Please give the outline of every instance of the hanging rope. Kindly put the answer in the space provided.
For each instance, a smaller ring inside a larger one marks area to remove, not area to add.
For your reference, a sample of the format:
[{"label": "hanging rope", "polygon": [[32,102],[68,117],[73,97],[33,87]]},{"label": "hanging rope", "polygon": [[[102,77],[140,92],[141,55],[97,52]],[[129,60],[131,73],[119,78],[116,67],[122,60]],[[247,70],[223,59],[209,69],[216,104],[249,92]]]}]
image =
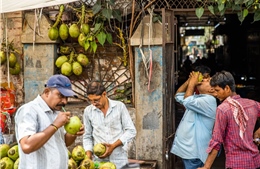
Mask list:
[{"label": "hanging rope", "polygon": [[152,59],[153,61],[151,46],[150,48],[151,42],[151,40],[153,36],[152,34],[153,32],[153,20],[152,22],[153,17],[153,13],[154,5],[152,5],[151,9],[148,9],[148,11],[150,15],[149,31],[149,42],[148,46],[150,59],[149,61],[150,65],[149,63],[149,69],[148,84],[148,91],[150,91],[151,93],[150,86],[150,85],[152,77]]},{"label": "hanging rope", "polygon": [[[142,19],[140,26],[141,24],[141,28],[140,41],[139,49],[141,54],[145,69],[145,72],[147,77],[149,76],[147,64],[148,62],[143,52],[142,48],[143,42],[144,32],[143,28],[144,30],[143,26],[144,28],[144,22]],[[144,18],[145,14],[144,8],[144,4],[142,1],[142,18]]]},{"label": "hanging rope", "polygon": [[34,21],[33,34],[33,51],[34,53],[36,38],[36,28],[37,30],[37,34],[42,37],[42,35],[40,33],[40,26],[39,22],[41,18],[42,14],[42,12],[43,8],[42,7],[39,13],[38,9],[35,9],[35,17]]},{"label": "hanging rope", "polygon": [[9,61],[9,49],[8,38],[7,23],[7,16],[5,19],[5,25],[4,23],[5,27],[5,33],[6,47],[6,51],[7,65],[7,76],[8,88],[10,88],[10,76]]}]

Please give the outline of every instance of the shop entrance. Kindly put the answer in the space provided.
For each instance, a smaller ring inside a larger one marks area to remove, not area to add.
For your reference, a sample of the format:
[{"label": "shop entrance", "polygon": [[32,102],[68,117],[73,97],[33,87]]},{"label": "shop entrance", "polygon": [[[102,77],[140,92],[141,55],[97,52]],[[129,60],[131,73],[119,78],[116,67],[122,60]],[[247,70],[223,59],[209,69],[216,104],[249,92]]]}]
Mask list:
[{"label": "shop entrance", "polygon": [[[184,60],[188,57],[192,65],[195,66],[197,61],[212,68],[212,75],[216,72],[223,70],[226,70],[232,73],[235,78],[236,84],[236,91],[241,97],[248,98],[259,101],[260,75],[260,70],[259,66],[260,60],[260,48],[259,44],[260,40],[259,28],[260,24],[259,22],[253,22],[253,15],[249,14],[242,24],[238,19],[236,14],[227,14],[222,17],[216,17],[210,16],[210,12],[199,20],[195,17],[195,11],[177,11],[174,12],[178,22],[177,30],[178,29],[177,39],[177,51],[176,55],[178,63],[177,62],[176,71],[178,74],[176,82],[176,90],[187,78],[187,72],[184,67]],[[175,111],[175,124],[176,130],[182,117],[184,110],[182,106],[175,103],[176,108]],[[218,169],[219,168],[224,168],[225,155],[223,150],[221,156],[217,158],[212,168]],[[182,161],[177,157],[175,157],[175,169],[183,168]],[[207,59],[207,61],[203,62],[202,58]]]}]

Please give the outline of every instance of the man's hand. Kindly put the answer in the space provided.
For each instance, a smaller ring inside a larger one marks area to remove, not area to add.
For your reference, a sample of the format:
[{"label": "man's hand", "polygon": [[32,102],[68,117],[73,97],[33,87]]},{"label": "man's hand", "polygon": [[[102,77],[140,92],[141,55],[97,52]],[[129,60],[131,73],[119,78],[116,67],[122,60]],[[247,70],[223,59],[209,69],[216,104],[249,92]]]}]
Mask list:
[{"label": "man's hand", "polygon": [[84,134],[85,130],[85,127],[83,123],[80,129],[81,130],[77,132],[76,135],[76,136],[80,136]]},{"label": "man's hand", "polygon": [[190,78],[189,83],[195,86],[201,83],[200,81],[199,83],[199,77],[200,73],[198,72],[193,72],[195,71],[191,72],[189,78],[190,76],[189,80]]},{"label": "man's hand", "polygon": [[69,112],[60,112],[54,121],[53,124],[59,128],[64,125],[70,121],[70,117],[71,113]]},{"label": "man's hand", "polygon": [[260,127],[259,129],[255,131],[254,136],[254,140],[255,142],[259,147],[260,143],[260,139],[259,141],[260,137]]},{"label": "man's hand", "polygon": [[115,147],[114,148],[113,144],[103,143],[102,144],[106,146],[106,152],[101,156],[98,157],[100,158],[105,158],[111,155]]},{"label": "man's hand", "polygon": [[88,156],[88,158],[92,160],[92,155],[93,155],[91,151],[86,151],[85,154],[86,152],[86,156]]}]

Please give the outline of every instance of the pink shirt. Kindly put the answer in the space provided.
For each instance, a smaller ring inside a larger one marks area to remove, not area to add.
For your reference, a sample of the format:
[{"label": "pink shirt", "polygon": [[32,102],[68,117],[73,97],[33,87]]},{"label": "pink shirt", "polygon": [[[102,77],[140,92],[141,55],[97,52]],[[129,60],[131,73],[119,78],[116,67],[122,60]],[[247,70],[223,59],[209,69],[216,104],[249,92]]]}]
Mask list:
[{"label": "pink shirt", "polygon": [[239,135],[239,127],[234,119],[233,113],[229,104],[226,100],[218,106],[216,114],[216,119],[212,137],[210,141],[209,146],[207,150],[208,154],[213,149],[219,150],[222,143],[224,146],[226,158],[226,168],[239,169],[255,169],[260,167],[260,156],[258,148],[253,141],[253,132],[256,121],[260,111],[260,103],[248,99],[242,98],[238,95],[231,97],[238,101],[243,107],[249,119],[246,126],[246,130],[244,134],[244,138],[243,141]]}]

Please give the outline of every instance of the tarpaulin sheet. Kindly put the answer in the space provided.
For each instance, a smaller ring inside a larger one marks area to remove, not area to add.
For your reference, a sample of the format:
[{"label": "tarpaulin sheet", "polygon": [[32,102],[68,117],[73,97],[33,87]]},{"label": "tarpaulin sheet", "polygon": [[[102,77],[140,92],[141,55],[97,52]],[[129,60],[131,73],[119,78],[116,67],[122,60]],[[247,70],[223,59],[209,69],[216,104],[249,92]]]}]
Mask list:
[{"label": "tarpaulin sheet", "polygon": [[19,11],[34,9],[57,5],[69,3],[77,1],[80,1],[78,0],[0,0],[0,13],[5,13]]}]

